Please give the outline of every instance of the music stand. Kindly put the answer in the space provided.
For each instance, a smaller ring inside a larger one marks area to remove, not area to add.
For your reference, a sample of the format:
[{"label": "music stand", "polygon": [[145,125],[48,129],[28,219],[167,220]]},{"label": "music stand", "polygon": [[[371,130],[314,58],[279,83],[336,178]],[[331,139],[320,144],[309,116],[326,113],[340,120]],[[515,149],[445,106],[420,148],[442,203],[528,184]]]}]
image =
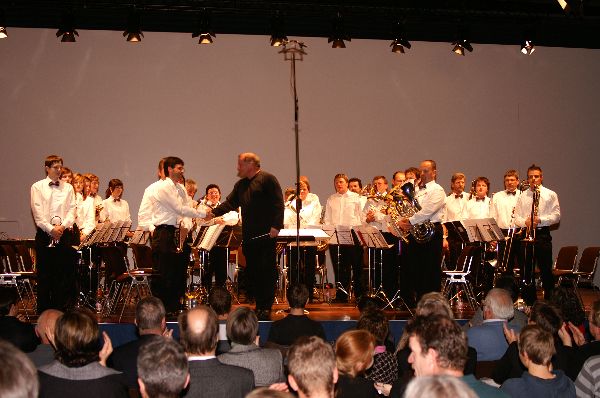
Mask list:
[{"label": "music stand", "polygon": [[[352,233],[352,227],[346,226],[330,226],[324,225],[322,230],[330,236],[329,244],[336,246],[337,253],[336,258],[337,277],[341,276],[340,269],[340,246],[355,246],[354,239]],[[336,287],[346,294],[346,295],[350,300],[349,287],[344,287],[342,283],[336,280]]]},{"label": "music stand", "polygon": [[[392,304],[391,303],[384,291],[382,282],[383,278],[383,250],[391,247],[387,242],[381,232],[376,227],[370,226],[362,226],[356,227],[354,229],[363,247],[368,248],[368,297],[379,298],[388,306]],[[374,287],[375,275],[377,271],[377,264],[379,264],[380,270],[380,283],[376,290]],[[374,255],[373,261],[371,261],[371,254],[372,250]],[[373,265],[373,275],[371,275],[371,262]],[[379,262],[377,262],[377,251],[379,251]]]}]

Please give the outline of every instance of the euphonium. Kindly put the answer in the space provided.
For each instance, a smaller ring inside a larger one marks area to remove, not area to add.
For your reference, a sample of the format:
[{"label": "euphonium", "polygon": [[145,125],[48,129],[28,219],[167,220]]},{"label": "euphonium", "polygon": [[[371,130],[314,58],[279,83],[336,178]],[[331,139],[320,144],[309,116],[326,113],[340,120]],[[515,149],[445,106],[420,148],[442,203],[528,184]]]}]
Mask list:
[{"label": "euphonium", "polygon": [[[407,182],[399,188],[403,195],[398,200],[394,194],[394,201],[388,209],[388,213],[394,222],[393,225],[402,218],[409,218],[422,209],[414,195],[414,186],[411,182]],[[419,224],[413,225],[409,231],[403,232],[401,236],[403,240],[407,241],[407,236],[409,232],[418,243],[424,243],[429,241],[433,236],[435,229],[433,223],[426,221]],[[399,229],[395,224],[394,229]]]}]

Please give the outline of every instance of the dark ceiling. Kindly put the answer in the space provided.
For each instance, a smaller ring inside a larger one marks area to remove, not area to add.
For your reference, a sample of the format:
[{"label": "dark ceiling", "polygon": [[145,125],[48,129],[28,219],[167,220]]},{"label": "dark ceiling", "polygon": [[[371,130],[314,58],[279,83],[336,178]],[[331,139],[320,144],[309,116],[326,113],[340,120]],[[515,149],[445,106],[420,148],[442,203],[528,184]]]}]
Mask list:
[{"label": "dark ceiling", "polygon": [[207,10],[215,34],[271,35],[276,14],[282,15],[282,30],[289,36],[328,37],[332,34],[333,22],[339,14],[338,28],[350,38],[393,40],[399,21],[407,39],[413,41],[451,42],[457,39],[458,32],[464,32],[473,43],[519,44],[525,37],[531,37],[536,45],[565,47],[600,48],[600,0],[584,0],[580,7],[574,5],[571,13],[565,13],[556,0],[329,0],[278,1],[254,0],[128,0],[0,0],[0,8],[10,33],[10,27],[45,28],[58,29],[64,14],[71,13],[81,40],[85,40],[85,29],[125,31],[128,15],[134,7],[141,15],[141,31],[195,32],[202,10]]}]

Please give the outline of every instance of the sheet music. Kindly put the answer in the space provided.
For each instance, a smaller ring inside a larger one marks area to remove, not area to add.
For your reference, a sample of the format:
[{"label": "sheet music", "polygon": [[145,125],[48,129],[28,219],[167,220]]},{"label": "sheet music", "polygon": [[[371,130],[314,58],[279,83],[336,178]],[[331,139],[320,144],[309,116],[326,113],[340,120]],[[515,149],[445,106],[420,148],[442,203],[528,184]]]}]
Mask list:
[{"label": "sheet music", "polygon": [[214,246],[219,236],[223,230],[225,226],[224,224],[216,225],[211,226],[207,228],[203,238],[198,248],[203,250],[210,251]]},{"label": "sheet music", "polygon": [[493,218],[482,219],[478,220],[477,224],[486,242],[502,240],[504,239],[504,235],[501,230],[498,226],[496,220]]},{"label": "sheet music", "polygon": [[471,219],[466,219],[468,220],[463,220],[462,223],[465,228],[469,238],[469,242],[478,242],[482,241],[482,239],[477,226],[477,220]]},{"label": "sheet music", "polygon": [[347,226],[339,226],[336,228],[338,244],[341,245],[354,245],[354,242],[352,234],[352,228]]}]

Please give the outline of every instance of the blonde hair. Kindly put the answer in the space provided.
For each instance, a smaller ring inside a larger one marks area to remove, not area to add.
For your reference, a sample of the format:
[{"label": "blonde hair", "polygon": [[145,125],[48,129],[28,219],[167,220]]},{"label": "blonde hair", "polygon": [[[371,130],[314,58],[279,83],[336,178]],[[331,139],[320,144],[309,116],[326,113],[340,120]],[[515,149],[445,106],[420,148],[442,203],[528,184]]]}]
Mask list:
[{"label": "blonde hair", "polygon": [[347,375],[353,378],[363,373],[370,365],[373,359],[375,344],[375,337],[369,332],[365,330],[352,330],[344,333],[338,338],[335,345],[336,363],[338,369],[340,373]]}]

